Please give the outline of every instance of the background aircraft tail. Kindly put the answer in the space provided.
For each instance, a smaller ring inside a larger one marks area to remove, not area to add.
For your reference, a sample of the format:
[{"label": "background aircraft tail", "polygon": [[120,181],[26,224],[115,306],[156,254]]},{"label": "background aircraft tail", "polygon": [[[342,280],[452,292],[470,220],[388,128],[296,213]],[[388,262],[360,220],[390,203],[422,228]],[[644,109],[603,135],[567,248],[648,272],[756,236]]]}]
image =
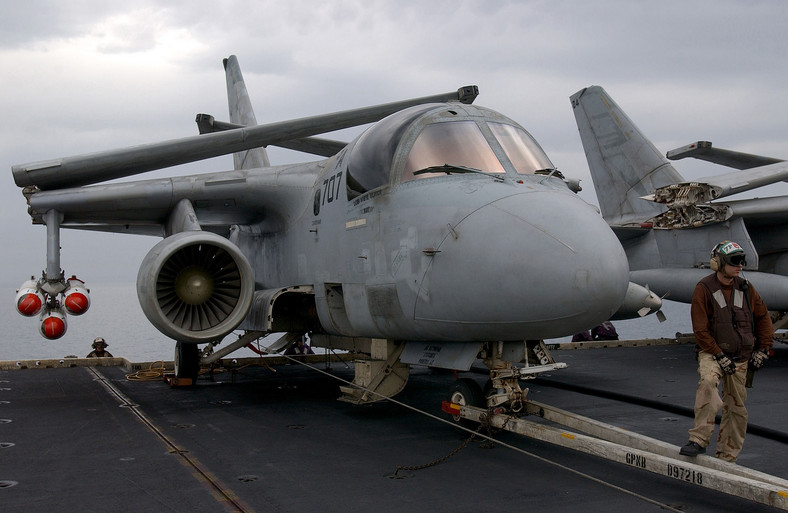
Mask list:
[{"label": "background aircraft tail", "polygon": [[665,211],[665,207],[640,197],[654,193],[657,188],[684,181],[682,177],[668,161],[639,130],[629,118],[600,86],[591,86],[571,95],[571,102],[603,217],[610,225],[622,225],[642,222]]},{"label": "background aircraft tail", "polygon": [[[226,78],[228,99],[230,122],[238,125],[253,126],[257,123],[237,58],[232,55],[223,61],[226,74]],[[249,169],[271,166],[265,147],[259,147],[233,154],[234,164],[234,169]]]}]

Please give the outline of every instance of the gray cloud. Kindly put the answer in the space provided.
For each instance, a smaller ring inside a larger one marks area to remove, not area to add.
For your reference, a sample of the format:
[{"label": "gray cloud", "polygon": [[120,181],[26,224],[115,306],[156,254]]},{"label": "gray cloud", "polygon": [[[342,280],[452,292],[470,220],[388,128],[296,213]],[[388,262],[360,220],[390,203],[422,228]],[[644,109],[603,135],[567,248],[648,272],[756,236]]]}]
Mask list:
[{"label": "gray cloud", "polygon": [[[45,228],[30,226],[24,200],[11,179],[10,165],[195,134],[193,115],[202,111],[226,118],[226,96],[221,59],[232,53],[238,54],[260,122],[274,121],[446,91],[474,82],[482,88],[478,103],[500,111],[531,130],[561,170],[583,180],[585,200],[596,202],[567,97],[588,84],[601,84],[663,151],[704,137],[722,146],[781,157],[788,151],[788,134],[784,127],[788,109],[781,100],[788,68],[784,53],[788,40],[782,25],[787,10],[782,2],[713,1],[644,3],[627,1],[433,1],[262,1],[145,1],[130,4],[109,2],[5,2],[0,8],[0,80],[4,121],[0,129],[0,200],[3,206],[0,231],[3,241],[0,282],[16,285],[45,266]],[[69,231],[63,234],[63,269],[88,281],[133,281],[140,260],[156,239]],[[160,176],[230,169],[229,157],[159,172]],[[712,174],[709,164],[680,163],[688,177]],[[273,159],[296,159],[291,152],[273,152]]]}]

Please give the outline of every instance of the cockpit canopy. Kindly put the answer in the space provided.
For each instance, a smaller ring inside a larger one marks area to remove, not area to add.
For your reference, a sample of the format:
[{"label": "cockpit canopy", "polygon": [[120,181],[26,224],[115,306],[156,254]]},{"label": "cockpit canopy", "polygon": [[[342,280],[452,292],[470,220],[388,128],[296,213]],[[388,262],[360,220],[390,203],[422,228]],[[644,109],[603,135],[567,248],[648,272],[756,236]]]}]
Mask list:
[{"label": "cockpit canopy", "polygon": [[555,168],[534,138],[518,124],[496,112],[478,106],[458,104],[427,104],[413,107],[400,111],[380,121],[365,131],[352,145],[349,157],[347,182],[349,199],[387,184],[447,175],[445,171],[434,169],[440,167],[469,170],[497,174],[511,173],[532,174],[537,171]]}]

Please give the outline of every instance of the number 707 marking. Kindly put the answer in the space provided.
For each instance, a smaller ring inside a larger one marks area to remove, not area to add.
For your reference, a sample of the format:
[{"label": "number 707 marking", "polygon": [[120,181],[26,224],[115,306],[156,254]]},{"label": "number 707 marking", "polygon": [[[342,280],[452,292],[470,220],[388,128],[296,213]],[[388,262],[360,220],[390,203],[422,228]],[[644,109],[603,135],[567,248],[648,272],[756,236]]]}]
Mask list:
[{"label": "number 707 marking", "polygon": [[323,181],[323,187],[322,204],[330,203],[336,199],[338,200],[339,196],[342,173],[340,172]]}]

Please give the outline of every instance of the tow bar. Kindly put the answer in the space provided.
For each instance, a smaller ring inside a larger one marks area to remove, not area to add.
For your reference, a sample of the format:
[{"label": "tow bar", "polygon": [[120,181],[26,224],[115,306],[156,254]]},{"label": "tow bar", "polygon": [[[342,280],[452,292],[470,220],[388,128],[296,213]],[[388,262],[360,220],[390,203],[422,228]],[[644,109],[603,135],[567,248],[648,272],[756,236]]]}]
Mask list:
[{"label": "tow bar", "polygon": [[504,413],[502,408],[497,408],[491,413],[481,408],[444,401],[442,407],[443,411],[460,418],[487,424],[493,427],[582,452],[682,481],[788,511],[788,481],[784,479],[705,455],[700,455],[692,458],[680,455],[677,446],[527,399],[525,413],[537,416],[553,423],[583,432],[571,432],[545,423],[531,421]]}]

